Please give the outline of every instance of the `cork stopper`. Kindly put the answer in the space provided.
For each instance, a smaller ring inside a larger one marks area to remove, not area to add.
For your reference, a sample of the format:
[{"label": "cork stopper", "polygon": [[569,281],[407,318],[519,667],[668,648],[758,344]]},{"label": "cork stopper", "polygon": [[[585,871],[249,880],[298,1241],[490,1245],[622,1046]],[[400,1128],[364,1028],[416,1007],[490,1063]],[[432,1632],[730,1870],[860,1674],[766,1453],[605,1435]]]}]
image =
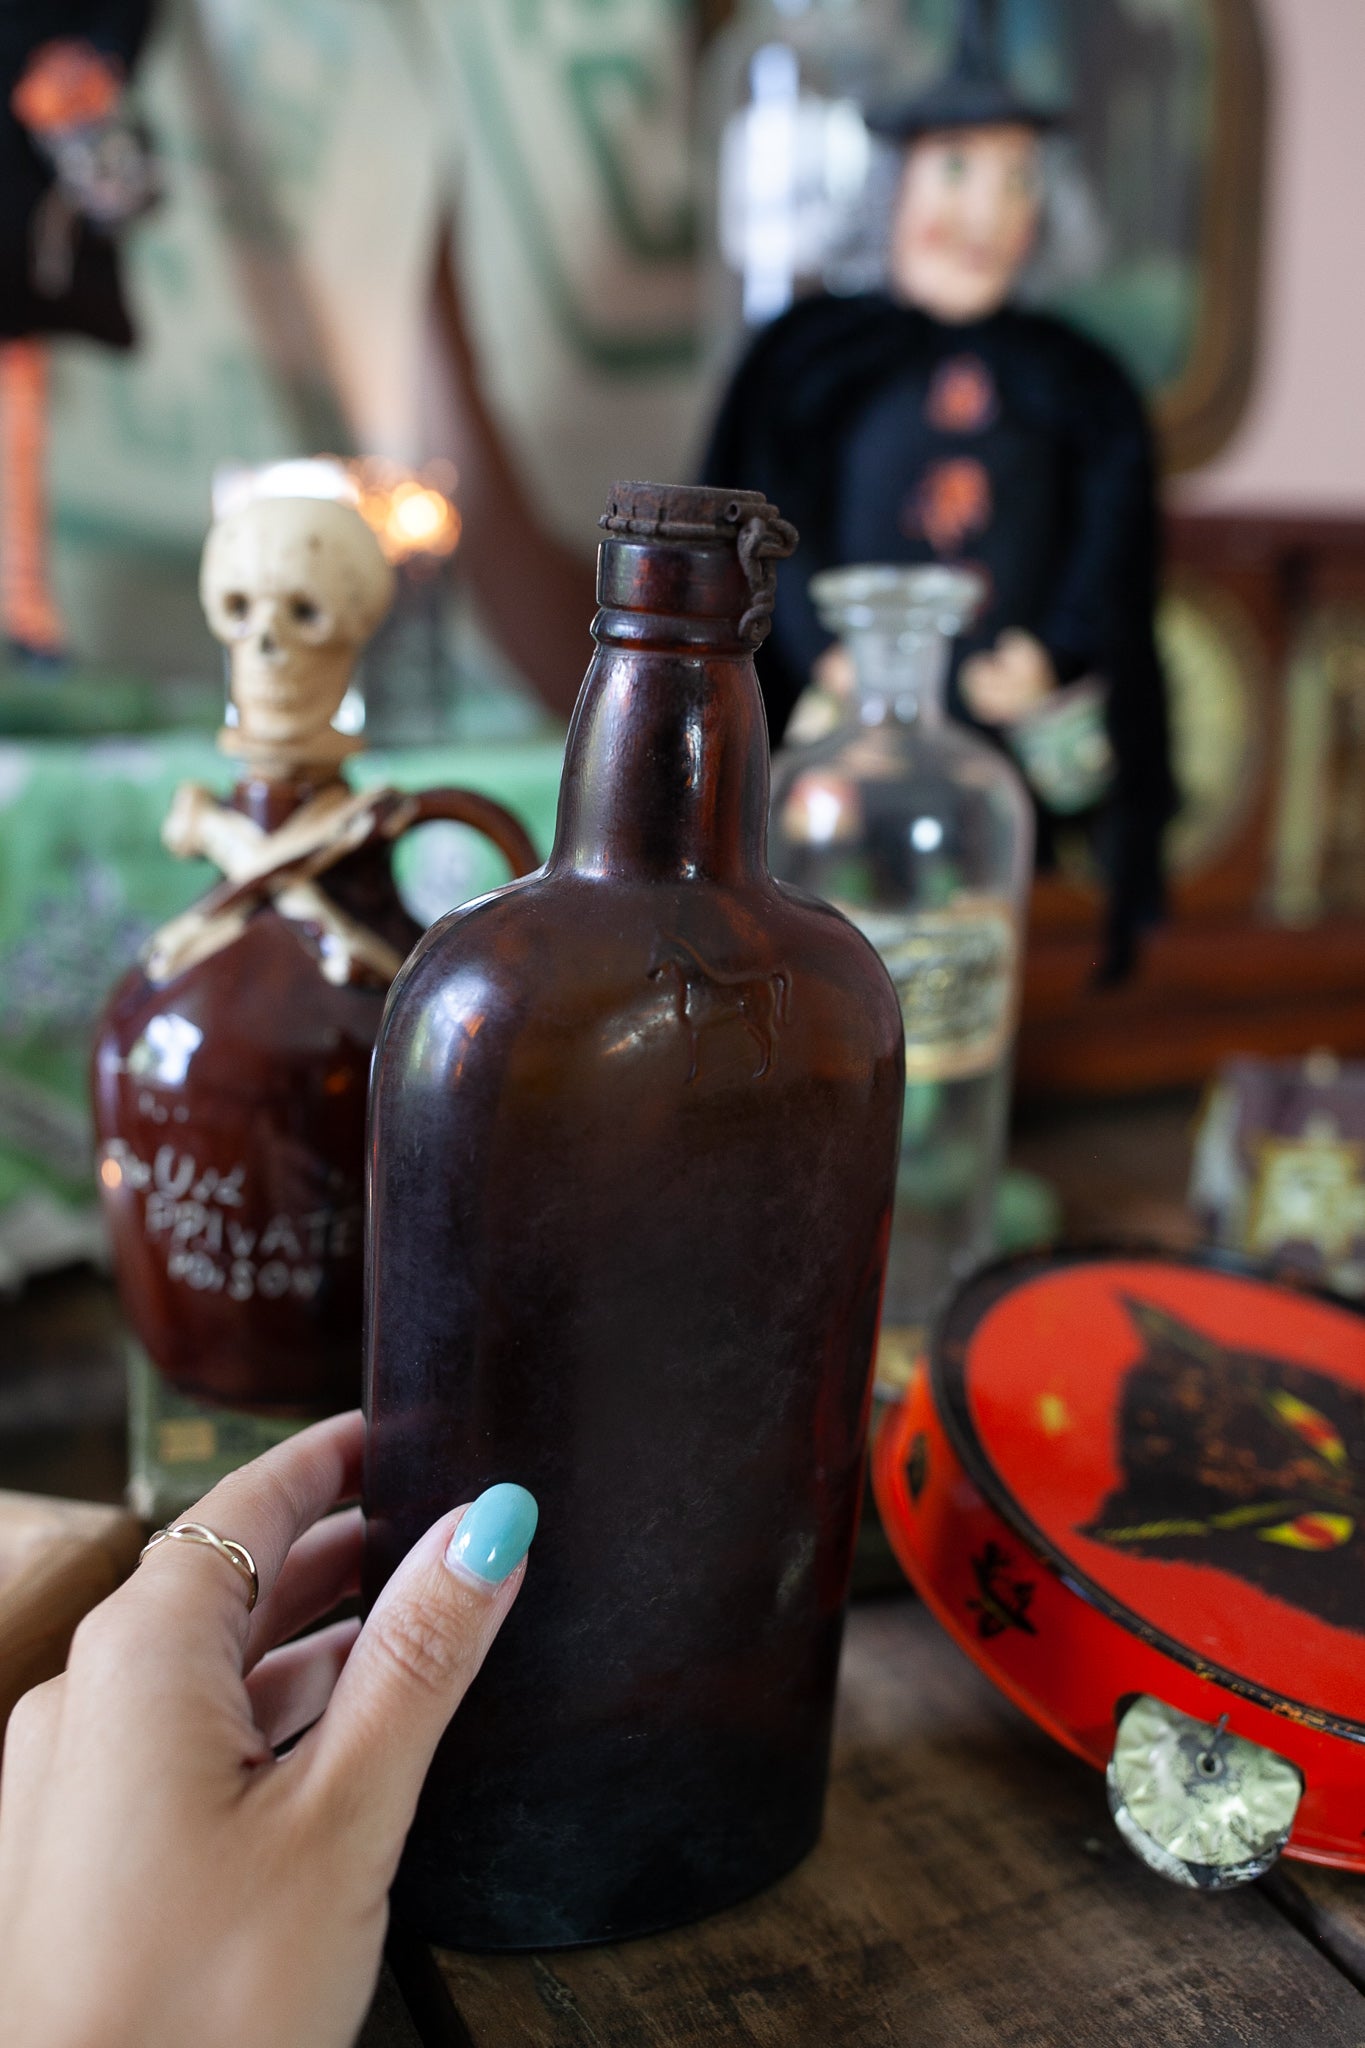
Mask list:
[{"label": "cork stopper", "polygon": [[600,525],[607,533],[624,538],[693,545],[734,544],[749,587],[751,602],[738,623],[739,637],[756,647],[770,631],[778,561],[794,552],[798,538],[796,530],[760,492],[715,487],[626,481],[613,484]]}]

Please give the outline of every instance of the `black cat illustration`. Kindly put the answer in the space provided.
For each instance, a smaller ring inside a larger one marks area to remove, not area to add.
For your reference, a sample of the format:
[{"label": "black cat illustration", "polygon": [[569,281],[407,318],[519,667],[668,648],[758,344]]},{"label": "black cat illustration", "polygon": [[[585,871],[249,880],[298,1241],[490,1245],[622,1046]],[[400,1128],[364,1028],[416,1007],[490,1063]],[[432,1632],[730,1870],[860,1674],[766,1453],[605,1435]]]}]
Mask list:
[{"label": "black cat illustration", "polygon": [[1332,1625],[1365,1632],[1365,1397],[1318,1371],[1270,1354],[1230,1348],[1154,1304],[1125,1297],[1124,1305],[1146,1346],[1143,1355],[1126,1373],[1119,1419],[1119,1463],[1125,1479],[1082,1533],[1112,1548],[1152,1559],[1180,1559],[1215,1566]]}]

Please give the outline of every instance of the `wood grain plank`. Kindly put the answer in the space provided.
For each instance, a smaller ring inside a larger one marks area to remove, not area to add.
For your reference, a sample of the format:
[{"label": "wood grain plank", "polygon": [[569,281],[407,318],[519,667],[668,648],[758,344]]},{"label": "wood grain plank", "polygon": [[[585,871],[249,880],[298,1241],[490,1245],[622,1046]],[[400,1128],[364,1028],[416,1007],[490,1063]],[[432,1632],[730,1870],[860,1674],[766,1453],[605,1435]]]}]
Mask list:
[{"label": "wood grain plank", "polygon": [[76,1624],[88,1610],[114,1589],[134,1566],[145,1535],[141,1523],[121,1508],[7,1492],[0,1494],[0,1733],[16,1700],[25,1690],[62,1670]]},{"label": "wood grain plank", "polygon": [[477,2048],[828,2048],[1235,2048],[1363,2048],[1365,1998],[1256,1890],[1215,1897],[1185,1895],[1140,1867],[1112,1832],[1099,1777],[1057,1749],[997,1695],[913,1602],[891,1601],[854,1611],[846,1653],[837,1756],[824,1841],[804,1866],[762,1898],[696,1927],[626,1945],[527,1957],[440,1956],[453,1999]]},{"label": "wood grain plank", "polygon": [[1365,1991],[1365,1876],[1338,1872],[1285,1859],[1263,1880],[1262,1889],[1294,1926],[1307,1935],[1353,1984]]},{"label": "wood grain plank", "polygon": [[370,2009],[353,2048],[426,2048],[390,1968],[384,1964]]}]

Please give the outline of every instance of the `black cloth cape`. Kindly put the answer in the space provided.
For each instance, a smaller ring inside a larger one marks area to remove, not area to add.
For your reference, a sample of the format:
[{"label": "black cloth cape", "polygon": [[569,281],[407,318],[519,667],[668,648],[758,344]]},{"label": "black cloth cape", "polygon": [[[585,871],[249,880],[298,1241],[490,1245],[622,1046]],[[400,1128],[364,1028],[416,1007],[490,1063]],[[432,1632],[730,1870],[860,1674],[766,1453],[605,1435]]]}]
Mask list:
[{"label": "black cloth cape", "polygon": [[[1003,627],[1026,628],[1046,646],[1063,683],[1094,672],[1108,684],[1108,726],[1117,766],[1110,794],[1092,823],[1095,848],[1110,885],[1107,974],[1127,968],[1135,931],[1158,915],[1162,904],[1161,835],[1174,806],[1164,679],[1153,634],[1158,570],[1158,523],[1153,448],[1142,399],[1109,353],[1058,318],[1009,306],[981,321],[953,326],[880,295],[805,299],[756,336],[728,388],[703,462],[704,482],[760,490],[797,526],[801,545],[779,568],[773,629],[757,660],[774,745],[827,640],[807,596],[808,579],[820,569],[860,562],[964,561],[985,569],[991,593],[984,613],[958,651],[948,697],[954,716],[973,724],[955,684],[962,655],[993,643]],[[932,545],[921,522],[922,492],[946,466],[974,476],[989,510],[954,546]],[[963,366],[990,403],[967,426],[936,424],[935,379]],[[1039,858],[1050,859],[1051,821],[1040,809]]]},{"label": "black cloth cape", "polygon": [[35,213],[54,180],[53,167],[12,110],[11,97],[35,50],[47,41],[85,39],[103,54],[117,58],[129,72],[146,38],[153,0],[0,0],[0,340],[50,334],[79,334],[121,349],[133,345],[134,333],[120,284],[117,251],[112,238],[87,222],[79,222],[70,285],[62,294],[47,296],[33,289],[31,264]]}]

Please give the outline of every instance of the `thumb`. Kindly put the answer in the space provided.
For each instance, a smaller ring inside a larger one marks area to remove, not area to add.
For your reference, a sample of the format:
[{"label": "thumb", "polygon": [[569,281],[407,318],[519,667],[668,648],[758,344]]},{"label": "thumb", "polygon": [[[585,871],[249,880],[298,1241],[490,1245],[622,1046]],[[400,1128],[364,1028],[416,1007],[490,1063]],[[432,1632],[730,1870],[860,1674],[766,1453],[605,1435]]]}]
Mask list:
[{"label": "thumb", "polygon": [[416,1544],[380,1594],[353,1647],[323,1717],[306,1740],[313,1752],[307,1771],[315,1783],[347,1790],[371,1827],[398,1853],[437,1743],[478,1670],[518,1592],[539,1512],[533,1496],[520,1486],[503,1482],[487,1490],[472,1504],[442,1519]]}]

